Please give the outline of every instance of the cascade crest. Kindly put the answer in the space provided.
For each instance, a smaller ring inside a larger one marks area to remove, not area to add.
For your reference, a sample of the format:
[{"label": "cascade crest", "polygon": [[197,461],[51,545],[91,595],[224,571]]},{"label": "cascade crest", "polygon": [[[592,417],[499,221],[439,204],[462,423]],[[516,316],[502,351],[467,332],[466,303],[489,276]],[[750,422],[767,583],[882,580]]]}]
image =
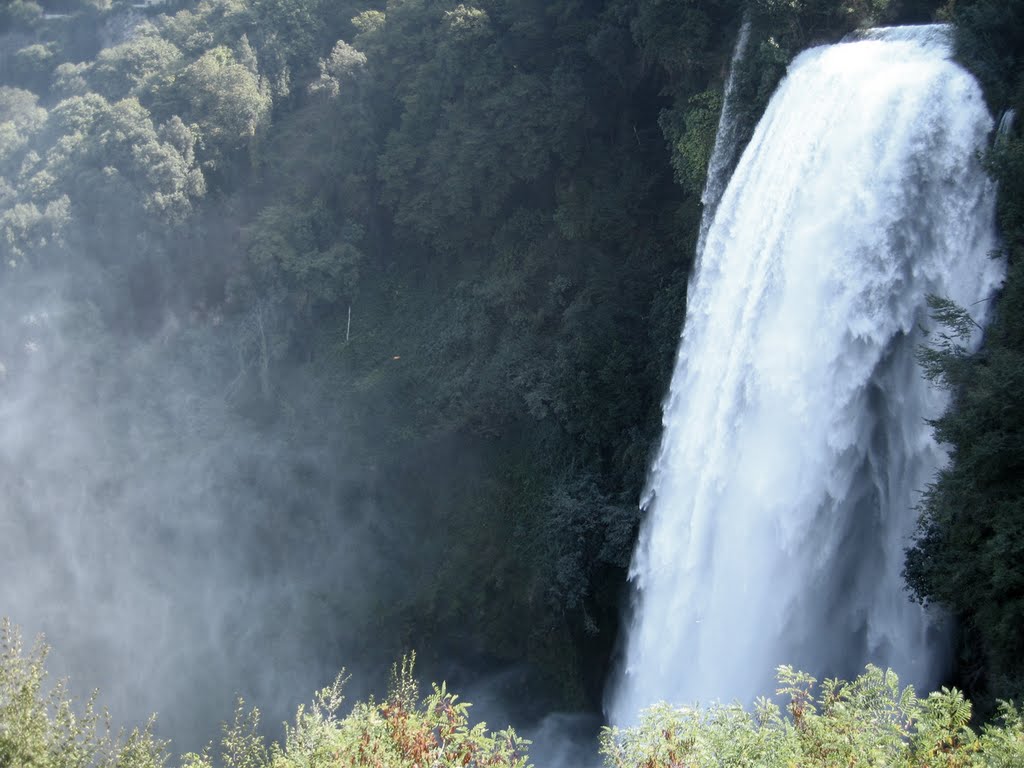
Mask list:
[{"label": "cascade crest", "polygon": [[926,384],[913,357],[928,324],[926,296],[947,295],[983,321],[988,298],[1002,279],[1003,265],[988,256],[994,244],[994,189],[977,159],[993,126],[975,80],[951,61],[948,28],[933,26],[871,30],[840,44],[812,49],[796,57],[765,112],[721,199],[691,286],[681,347],[664,411],[664,436],[641,504],[646,514],[631,569],[636,598],[622,672],[610,700],[611,720],[626,724],[653,701],[751,700],[770,690],[776,665],[791,664],[818,675],[854,676],[867,662],[893,667],[906,682],[931,686],[945,663],[945,630],[908,599],[900,574],[919,494],[946,458],[926,422],[943,411],[945,395]]}]

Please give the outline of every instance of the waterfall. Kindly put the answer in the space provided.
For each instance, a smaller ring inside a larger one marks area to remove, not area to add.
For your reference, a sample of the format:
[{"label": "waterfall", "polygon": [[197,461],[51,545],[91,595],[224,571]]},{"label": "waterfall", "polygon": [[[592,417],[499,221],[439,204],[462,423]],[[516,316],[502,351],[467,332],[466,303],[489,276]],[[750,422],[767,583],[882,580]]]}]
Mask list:
[{"label": "waterfall", "polygon": [[1004,141],[1005,137],[1009,136],[1013,129],[1016,119],[1016,110],[1011,108],[1004,111],[1000,119],[997,129],[997,141]]},{"label": "waterfall", "polygon": [[1002,279],[1003,265],[988,256],[994,245],[994,189],[977,159],[993,126],[975,80],[951,61],[948,27],[877,29],[840,44],[811,49],[797,57],[771,100],[722,197],[693,280],[678,359],[664,411],[664,435],[642,502],[645,516],[630,573],[636,594],[622,672],[611,691],[610,718],[626,724],[651,702],[744,701],[773,692],[775,666],[789,663],[817,675],[855,675],[867,662],[893,667],[907,683],[933,685],[945,664],[946,630],[909,599],[901,578],[903,552],[915,523],[914,505],[946,456],[925,421],[941,413],[947,398],[924,381],[913,356],[929,323],[925,298],[932,293],[955,299],[983,322],[988,298]]},{"label": "waterfall", "polygon": [[723,94],[722,108],[712,152],[710,157],[705,185],[701,198],[703,208],[697,247],[698,257],[703,251],[708,231],[728,181],[729,175],[738,147],[739,132],[736,118],[735,99],[736,76],[739,66],[746,54],[749,42],[751,26],[749,17],[745,17],[742,23],[737,37]]}]

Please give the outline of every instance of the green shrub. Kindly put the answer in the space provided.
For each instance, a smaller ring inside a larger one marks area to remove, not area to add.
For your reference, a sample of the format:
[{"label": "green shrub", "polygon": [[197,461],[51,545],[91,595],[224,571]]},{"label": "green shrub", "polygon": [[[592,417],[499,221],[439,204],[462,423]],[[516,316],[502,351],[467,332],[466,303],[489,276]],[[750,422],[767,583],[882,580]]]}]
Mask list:
[{"label": "green shrub", "polygon": [[[299,706],[294,723],[286,726],[283,744],[275,743],[267,750],[259,733],[259,710],[246,711],[240,700],[233,726],[225,728],[222,744],[222,764],[230,768],[427,768],[451,768],[469,766],[501,768],[528,768],[527,742],[510,729],[491,734],[483,722],[470,726],[468,716],[469,704],[462,702],[443,685],[434,685],[431,694],[421,699],[413,674],[414,654],[393,668],[391,689],[386,701],[356,703],[347,717],[337,717],[343,698],[344,672],[332,684],[317,693],[311,707]],[[214,768],[209,748],[203,755],[189,754],[183,758],[183,768]]]},{"label": "green shrub", "polygon": [[[442,684],[421,698],[413,674],[414,654],[393,667],[391,689],[385,701],[357,703],[346,717],[337,716],[343,701],[344,672],[332,684],[317,693],[311,706],[299,706],[294,722],[285,726],[284,741],[267,747],[261,730],[259,709],[248,710],[240,699],[232,726],[225,725],[217,760],[210,745],[202,754],[188,753],[180,759],[181,768],[376,768],[451,768],[469,766],[496,768],[528,768],[527,742],[510,729],[491,733],[484,722],[469,725],[469,704],[461,701]],[[153,737],[151,719],[146,728],[112,737],[108,713],[98,713],[94,706],[95,694],[77,712],[63,680],[47,691],[45,663],[49,648],[40,640],[27,652],[16,629],[5,618],[0,626],[0,768],[163,768],[169,759],[168,744]]]},{"label": "green shrub", "polygon": [[[784,710],[772,700],[760,699],[750,713],[738,705],[678,708],[662,703],[645,711],[637,728],[603,728],[600,747],[608,768],[790,767],[1005,768],[1024,765],[1024,718],[1011,702],[1000,704],[998,720],[977,732],[970,727],[972,707],[959,690],[945,688],[920,699],[912,687],[901,688],[896,673],[871,666],[854,681],[825,680],[818,689],[814,678],[785,666],[778,668],[779,696],[789,700]],[[212,748],[182,756],[180,768],[458,768],[529,768],[527,745],[512,729],[491,733],[485,723],[469,724],[469,703],[462,702],[441,683],[423,698],[413,674],[414,654],[392,668],[392,682],[386,700],[359,702],[342,718],[344,671],[307,706],[300,706],[293,723],[285,725],[284,741],[268,746],[262,734],[259,709],[249,709],[239,700],[232,725],[225,725],[217,759]],[[63,680],[47,691],[45,664],[48,648],[39,640],[27,653],[17,630],[5,619],[0,626],[0,768],[163,768],[169,759],[168,744],[153,737],[153,720],[143,729],[112,737],[108,714],[96,712],[93,695],[77,712]]]},{"label": "green shrub", "polygon": [[825,680],[816,694],[815,679],[784,665],[778,669],[779,695],[789,699],[785,714],[772,700],[760,699],[750,713],[738,705],[678,708],[662,703],[643,712],[639,726],[624,729],[604,728],[600,746],[607,768],[688,768],[757,766],[761,768],[815,767],[958,768],[1024,766],[1024,724],[1019,710],[1004,702],[999,709],[1000,725],[987,725],[978,734],[970,728],[971,705],[957,689],[945,689],[920,699],[912,687],[901,688],[896,674],[870,665],[855,681]]},{"label": "green shrub", "polygon": [[108,714],[97,712],[94,706],[95,694],[77,712],[64,681],[60,681],[47,690],[45,664],[48,648],[40,640],[27,652],[18,631],[6,618],[0,624],[0,768],[162,768],[167,759],[166,743],[153,738],[152,721],[143,729],[112,736]]}]

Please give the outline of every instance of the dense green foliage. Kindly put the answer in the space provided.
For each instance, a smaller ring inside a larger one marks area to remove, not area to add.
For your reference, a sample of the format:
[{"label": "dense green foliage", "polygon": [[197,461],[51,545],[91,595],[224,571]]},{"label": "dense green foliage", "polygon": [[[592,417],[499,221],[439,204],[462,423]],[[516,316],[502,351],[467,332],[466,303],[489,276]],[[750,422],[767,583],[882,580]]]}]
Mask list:
[{"label": "dense green foliage", "polygon": [[[929,377],[951,390],[955,404],[935,424],[936,436],[951,446],[951,461],[924,495],[918,540],[908,554],[905,574],[912,589],[920,599],[937,602],[949,608],[961,623],[960,681],[986,711],[994,707],[994,698],[1024,699],[1024,415],[1019,402],[1024,387],[1024,173],[1024,142],[1017,128],[997,140],[987,160],[999,188],[998,216],[1002,240],[1001,255],[1008,259],[1009,271],[1002,294],[998,297],[982,349],[970,355],[965,344],[975,329],[970,308],[958,308],[937,300],[933,309],[947,329],[921,356]],[[1024,52],[1024,3],[978,0],[951,5],[949,13],[957,23],[960,58],[979,76],[994,113],[1024,108],[1024,77],[1019,61]]]},{"label": "dense green foliage", "polygon": [[958,690],[945,688],[920,699],[911,686],[901,689],[896,674],[871,667],[854,681],[825,680],[816,694],[815,679],[784,666],[779,669],[780,694],[788,698],[785,717],[776,703],[762,698],[751,713],[736,705],[676,709],[662,704],[644,712],[639,726],[627,729],[606,728],[602,735],[602,749],[608,768],[651,768],[744,766],[768,768],[796,766],[830,768],[837,766],[901,768],[966,768],[970,766],[1018,766],[1024,759],[1024,721],[1019,710],[1005,704],[999,708],[1000,725],[988,725],[978,734],[970,729],[971,705]]},{"label": "dense green foliage", "polygon": [[455,768],[469,765],[493,768],[527,768],[529,741],[519,738],[512,728],[491,734],[484,723],[470,724],[469,703],[463,702],[443,684],[432,686],[432,693],[422,698],[413,671],[415,656],[409,656],[393,667],[390,691],[384,702],[357,702],[347,716],[339,717],[344,676],[340,674],[332,685],[318,692],[311,706],[300,705],[293,724],[286,724],[284,740],[267,748],[259,729],[259,710],[246,711],[240,700],[233,725],[224,729],[219,763],[211,759],[211,748],[202,753],[184,755],[181,768],[211,768],[220,764],[234,768],[416,768],[428,765],[440,768]]},{"label": "dense green foliage", "polygon": [[4,618],[0,624],[0,767],[8,768],[161,768],[166,761],[165,744],[155,739],[149,727],[127,734],[111,735],[108,718],[95,710],[92,699],[77,707],[63,681],[48,687],[45,665],[48,648],[40,642],[26,653],[18,630]]},{"label": "dense green foliage", "polygon": [[[368,701],[355,704],[348,715],[340,718],[344,673],[315,695],[311,706],[300,706],[292,724],[286,724],[284,739],[268,748],[260,728],[260,710],[247,708],[239,699],[233,724],[224,726],[219,751],[209,747],[201,754],[189,753],[180,757],[181,768],[307,768],[335,766],[349,768],[411,768],[428,765],[443,768],[470,765],[495,768],[526,768],[528,743],[510,729],[491,733],[484,723],[469,724],[469,706],[443,684],[423,698],[413,674],[414,655],[393,668],[390,692],[383,702]],[[79,709],[63,681],[49,688],[44,664],[49,649],[39,641],[27,654],[18,632],[5,619],[0,627],[0,768],[162,768],[169,762],[168,743],[152,737],[152,722],[144,729],[112,736],[107,716],[95,712],[92,699]]]},{"label": "dense green foliage", "polygon": [[[597,703],[616,636],[640,493],[678,338],[703,186],[730,49],[743,13],[753,21],[752,46],[737,83],[742,125],[748,134],[793,54],[808,45],[833,40],[860,24],[930,19],[938,3],[927,0],[606,0],[591,2],[408,0],[173,0],[144,9],[112,0],[13,1],[0,6],[0,279],[29,288],[56,271],[69,287],[71,332],[109,350],[87,363],[99,369],[129,339],[158,339],[170,357],[202,371],[204,389],[244,421],[328,458],[318,475],[297,459],[288,469],[312,487],[345,486],[325,503],[337,526],[370,512],[391,550],[387,565],[400,589],[381,584],[355,608],[336,594],[305,596],[332,606],[374,658],[399,655],[414,634],[427,662],[447,648],[545,669],[562,703]],[[938,573],[985,537],[973,522],[953,535],[942,522],[963,512],[926,513],[924,541],[949,542],[953,548],[912,562],[909,572],[921,596],[951,604],[969,626],[1003,624],[1003,636],[977,635],[993,664],[1009,665],[1021,642],[1018,617],[1011,513],[993,552],[977,553],[977,590],[938,585]],[[1019,103],[1020,3],[976,0],[948,5],[969,50],[963,57],[980,74],[994,105]],[[992,165],[1003,179],[1002,214],[1009,249],[1020,239],[1020,141],[1013,135]],[[1016,344],[1012,278],[990,338]],[[0,378],[19,376],[18,358],[4,349]],[[974,620],[979,606],[991,607],[993,617]],[[990,520],[988,496],[977,513]]]},{"label": "dense green foliage", "polygon": [[[1008,704],[1000,705],[999,723],[985,726],[979,735],[970,728],[971,706],[959,691],[945,689],[920,699],[911,687],[901,689],[895,674],[872,667],[854,681],[826,680],[816,695],[814,678],[785,667],[779,669],[780,695],[789,699],[785,716],[774,702],[762,698],[750,714],[737,705],[675,709],[663,704],[645,710],[637,727],[604,729],[600,740],[607,768],[660,768],[718,766],[883,766],[887,768],[1008,768],[1024,762],[1024,721],[1019,710]],[[300,705],[293,721],[284,725],[284,739],[268,746],[260,728],[260,713],[239,700],[232,725],[224,725],[219,747],[181,756],[180,768],[396,768],[475,766],[497,768],[527,768],[529,743],[510,729],[491,733],[484,723],[470,723],[469,706],[442,684],[423,697],[413,674],[414,655],[393,666],[389,692],[383,701],[358,702],[342,716],[344,673],[316,694],[311,705]],[[153,738],[150,728],[114,737],[89,701],[79,710],[63,682],[49,688],[44,664],[48,648],[40,642],[26,654],[18,634],[5,620],[0,631],[0,766],[52,768],[161,768],[169,763],[168,744]]]}]

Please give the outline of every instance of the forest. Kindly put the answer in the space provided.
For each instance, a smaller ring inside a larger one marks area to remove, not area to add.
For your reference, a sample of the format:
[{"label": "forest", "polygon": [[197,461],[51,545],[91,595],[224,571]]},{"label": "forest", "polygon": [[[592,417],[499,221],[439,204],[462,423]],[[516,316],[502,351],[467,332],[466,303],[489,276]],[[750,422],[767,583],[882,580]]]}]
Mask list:
[{"label": "forest", "polygon": [[[957,59],[978,78],[993,116],[1024,107],[1024,2],[1018,0],[436,0],[5,0],[0,7],[0,279],[6,296],[29,302],[60,284],[61,314],[32,327],[8,323],[0,330],[0,390],[19,391],[39,375],[31,356],[39,334],[70,351],[61,367],[47,372],[58,390],[85,379],[75,408],[97,408],[130,434],[135,417],[124,402],[147,402],[160,425],[186,412],[199,432],[242,434],[247,445],[275,445],[234,479],[265,506],[236,513],[250,521],[248,567],[273,582],[328,529],[357,528],[384,556],[340,565],[288,600],[318,617],[283,629],[310,639],[319,665],[382,668],[413,648],[430,676],[452,655],[467,659],[468,675],[507,664],[544,683],[528,710],[600,710],[606,674],[618,649],[643,491],[675,355],[701,216],[701,198],[733,43],[744,15],[751,20],[752,50],[737,75],[742,138],[748,138],[793,55],[864,26],[943,20],[955,25]],[[967,351],[971,309],[935,304],[950,333],[920,355],[927,374],[952,393],[954,406],[933,426],[953,457],[922,501],[918,537],[906,556],[908,597],[950,612],[957,624],[956,684],[986,719],[1000,712],[998,700],[1024,701],[1024,362],[1024,140],[1017,125],[997,141],[985,161],[999,188],[998,222],[1009,272],[980,351]],[[90,504],[147,504],[109,483],[95,486]],[[15,481],[0,485],[11,509],[28,508]],[[356,573],[376,586],[354,598]],[[132,360],[130,377],[111,361]]]}]

